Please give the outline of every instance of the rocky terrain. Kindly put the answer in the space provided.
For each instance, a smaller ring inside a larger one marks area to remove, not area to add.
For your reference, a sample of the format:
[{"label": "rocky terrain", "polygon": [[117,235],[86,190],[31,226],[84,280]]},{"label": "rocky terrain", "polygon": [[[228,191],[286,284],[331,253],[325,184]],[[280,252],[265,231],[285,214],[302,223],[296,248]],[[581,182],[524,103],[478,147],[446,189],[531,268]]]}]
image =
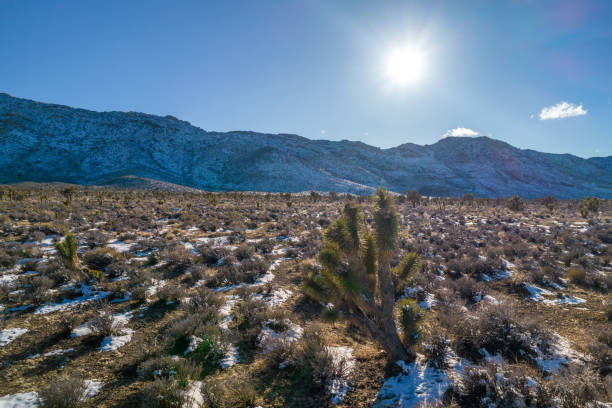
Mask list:
[{"label": "rocky terrain", "polygon": [[424,146],[408,143],[389,149],[381,149],[358,142],[314,140],[287,134],[266,134],[244,131],[222,133],[206,131],[170,116],[163,117],[132,112],[97,112],[15,98],[6,94],[0,96],[0,183],[34,182],[65,182],[90,185],[152,186],[158,181],[205,190],[222,191],[235,190],[254,191],[293,192],[313,190],[370,194],[378,185],[401,194],[410,189],[430,196],[461,196],[468,192],[480,197],[506,197],[516,194],[530,198],[552,195],[559,198],[580,198],[586,196],[612,197],[612,157],[584,159],[567,154],[550,154],[516,148],[506,143],[486,137],[467,138],[451,137]]}]

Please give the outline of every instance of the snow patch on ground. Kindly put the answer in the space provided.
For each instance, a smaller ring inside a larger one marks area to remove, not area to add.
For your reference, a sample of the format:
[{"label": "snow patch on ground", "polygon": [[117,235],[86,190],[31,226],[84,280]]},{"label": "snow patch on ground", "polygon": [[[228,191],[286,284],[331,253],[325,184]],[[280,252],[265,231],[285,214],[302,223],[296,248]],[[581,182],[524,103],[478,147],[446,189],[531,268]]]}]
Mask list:
[{"label": "snow patch on ground", "polygon": [[30,330],[23,328],[12,328],[8,329],[0,330],[0,347],[5,346],[14,341],[18,337],[28,332]]},{"label": "snow patch on ground", "polygon": [[427,293],[424,300],[418,303],[418,306],[426,310],[430,310],[431,308],[437,304],[437,302],[435,298],[435,295],[431,293]]},{"label": "snow patch on ground", "polygon": [[134,243],[126,243],[122,241],[115,240],[108,243],[107,246],[108,247],[120,253],[127,252],[136,244]]},{"label": "snow patch on ground", "polygon": [[187,349],[185,350],[184,355],[186,355],[195,351],[199,345],[203,342],[203,339],[199,337],[192,335],[191,334],[189,344]]},{"label": "snow patch on ground", "polygon": [[[283,343],[288,344],[299,340],[303,334],[303,328],[300,326],[286,319],[281,322],[274,319],[269,319],[263,323],[261,332],[258,336],[258,341],[261,348],[263,349],[263,353],[266,354],[275,349],[278,345]],[[279,333],[271,328],[272,325],[282,325],[286,327],[286,329]]]},{"label": "snow patch on ground", "polygon": [[331,395],[331,401],[335,404],[341,403],[346,397],[351,388],[348,379],[355,367],[355,360],[352,354],[353,352],[353,348],[344,346],[330,346],[325,348],[332,358],[332,362],[337,368],[341,368],[341,374],[337,377],[331,379],[328,384],[328,388]]},{"label": "snow patch on ground", "polygon": [[272,309],[282,304],[290,298],[294,294],[291,290],[280,288],[275,290],[269,294],[265,295],[261,294],[253,294],[251,298],[263,301],[267,304],[268,307]]},{"label": "snow patch on ground", "polygon": [[457,372],[461,371],[463,362],[458,359],[453,358],[449,359],[450,368],[448,373],[442,370],[436,368],[427,363],[425,358],[422,354],[417,354],[415,361],[407,365],[401,360],[396,363],[402,368],[403,372],[396,376],[386,380],[378,394],[373,407],[399,407],[408,408],[413,407],[420,403],[429,402],[433,401],[441,397],[451,384],[451,378],[455,376]]},{"label": "snow patch on ground", "polygon": [[555,294],[554,293],[542,288],[535,286],[528,284],[530,283],[524,282],[524,288],[529,292],[531,301],[532,300],[538,302],[544,301],[546,299],[542,296],[545,295],[551,296]]},{"label": "snow patch on ground", "polygon": [[215,288],[211,289],[216,292],[223,292],[244,287],[255,287],[264,285],[271,282],[274,278],[275,275],[271,272],[274,270],[283,262],[292,258],[283,258],[273,261],[270,267],[264,275],[255,280],[255,282],[251,284],[243,283],[227,286]]},{"label": "snow patch on ground", "polygon": [[100,348],[100,352],[111,351],[117,350],[119,348],[127,344],[131,341],[134,330],[127,328],[121,329],[121,335],[114,335],[106,337],[102,342]]},{"label": "snow patch on ground", "polygon": [[38,394],[35,392],[28,392],[24,393],[21,393],[9,395],[5,395],[0,398],[0,408],[34,408],[38,407]]},{"label": "snow patch on ground", "polygon": [[145,293],[147,298],[147,301],[150,301],[153,296],[162,288],[167,284],[166,280],[158,280],[153,278],[151,281],[152,285],[148,287]]},{"label": "snow patch on ground", "polygon": [[204,397],[201,392],[201,390],[203,383],[200,381],[197,381],[190,383],[185,392],[185,397],[186,401],[183,403],[182,408],[199,408],[204,406]]},{"label": "snow patch on ground", "polygon": [[537,348],[537,355],[536,362],[542,370],[551,373],[556,373],[560,371],[562,367],[569,365],[572,362],[581,363],[580,359],[585,359],[584,355],[572,349],[568,340],[560,335],[556,334],[554,336],[554,341],[550,346],[548,353],[544,353],[540,348]]},{"label": "snow patch on ground", "polygon": [[227,349],[225,357],[222,359],[220,363],[223,368],[228,368],[236,364],[240,361],[239,358],[239,352],[238,347],[233,344],[229,344],[228,348]]},{"label": "snow patch on ground", "polygon": [[103,386],[103,383],[94,379],[95,380],[86,380],[84,381],[85,389],[83,395],[83,400],[91,398],[97,395],[100,391]]},{"label": "snow patch on ground", "polygon": [[34,312],[34,314],[45,314],[60,311],[65,311],[70,310],[84,303],[105,298],[110,295],[111,292],[99,291],[93,291],[86,285],[82,284],[80,290],[83,296],[73,299],[66,299],[59,303],[52,303],[40,306]]}]

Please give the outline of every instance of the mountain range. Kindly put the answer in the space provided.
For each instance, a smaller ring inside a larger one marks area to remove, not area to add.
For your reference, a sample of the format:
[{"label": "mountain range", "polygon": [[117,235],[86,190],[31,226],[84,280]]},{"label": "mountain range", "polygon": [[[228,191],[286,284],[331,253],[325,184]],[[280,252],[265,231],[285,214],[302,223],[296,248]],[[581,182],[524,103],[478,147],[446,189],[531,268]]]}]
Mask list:
[{"label": "mountain range", "polygon": [[219,132],[207,131],[171,116],[159,116],[133,112],[99,112],[27,100],[0,93],[0,183],[37,182],[62,182],[89,185],[155,185],[156,181],[205,190],[220,191],[236,190],[290,192],[313,190],[347,192],[365,194],[380,186],[401,193],[411,189],[433,196],[460,196],[469,192],[478,197],[506,197],[516,194],[530,198],[552,195],[561,198],[578,198],[586,196],[612,197],[612,156],[585,159],[569,154],[554,154],[516,148],[502,141],[486,137],[448,137],[430,145],[404,144],[386,150],[353,141],[313,140],[293,134],[269,134],[246,131]]}]

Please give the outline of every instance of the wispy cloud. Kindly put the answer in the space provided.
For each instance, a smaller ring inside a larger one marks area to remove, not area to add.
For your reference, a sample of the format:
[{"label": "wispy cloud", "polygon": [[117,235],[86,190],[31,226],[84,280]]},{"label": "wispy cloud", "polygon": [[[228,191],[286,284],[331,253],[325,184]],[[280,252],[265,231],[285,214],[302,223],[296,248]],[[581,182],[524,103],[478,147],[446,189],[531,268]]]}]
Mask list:
[{"label": "wispy cloud", "polygon": [[462,127],[458,127],[447,131],[443,136],[444,137],[452,137],[471,136],[477,136],[479,133],[471,129]]},{"label": "wispy cloud", "polygon": [[586,115],[588,111],[583,108],[583,105],[577,105],[563,101],[557,104],[547,107],[543,107],[539,115],[540,120],[557,119],[577,116]]}]

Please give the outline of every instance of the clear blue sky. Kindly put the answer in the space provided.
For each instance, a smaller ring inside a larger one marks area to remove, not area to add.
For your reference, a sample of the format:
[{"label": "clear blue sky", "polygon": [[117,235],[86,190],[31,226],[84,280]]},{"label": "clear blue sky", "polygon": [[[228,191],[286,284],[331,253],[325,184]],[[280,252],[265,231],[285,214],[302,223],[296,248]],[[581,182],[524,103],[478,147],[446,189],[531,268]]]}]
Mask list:
[{"label": "clear blue sky", "polygon": [[[209,131],[246,130],[277,133],[294,133],[311,138],[358,140],[384,148],[410,142],[425,144],[437,142],[449,129],[464,128],[508,142],[518,147],[558,153],[570,152],[585,157],[612,155],[612,1],[555,0],[509,1],[399,1],[315,0],[123,1],[0,0],[0,90],[15,96],[97,110],[130,110],[178,117]],[[406,45],[416,49],[424,62],[420,78],[407,84],[399,84],[388,75],[388,57]],[[542,108],[551,107],[553,119],[541,120]]]}]

